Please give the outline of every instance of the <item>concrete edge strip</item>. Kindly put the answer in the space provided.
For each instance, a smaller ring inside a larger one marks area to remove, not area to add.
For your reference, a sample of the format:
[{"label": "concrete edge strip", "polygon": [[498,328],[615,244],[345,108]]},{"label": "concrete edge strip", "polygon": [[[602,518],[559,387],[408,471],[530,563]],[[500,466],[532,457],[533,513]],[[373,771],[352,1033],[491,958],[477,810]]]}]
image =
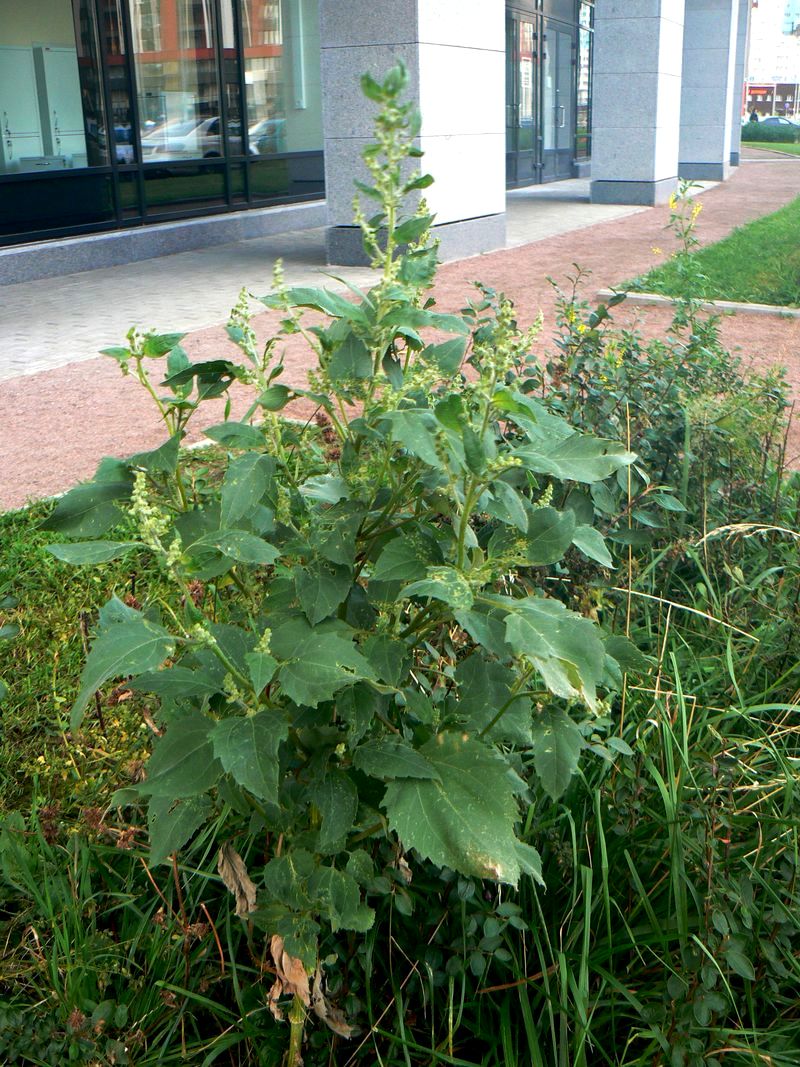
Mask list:
[{"label": "concrete edge strip", "polygon": [[[705,310],[718,311],[728,313],[741,313],[757,315],[764,315],[781,318],[800,318],[800,308],[728,301],[703,301],[700,306]],[[659,294],[649,293],[627,292],[627,302],[635,306],[676,306],[679,300]],[[596,296],[602,300],[606,300],[626,290],[600,289]]]}]

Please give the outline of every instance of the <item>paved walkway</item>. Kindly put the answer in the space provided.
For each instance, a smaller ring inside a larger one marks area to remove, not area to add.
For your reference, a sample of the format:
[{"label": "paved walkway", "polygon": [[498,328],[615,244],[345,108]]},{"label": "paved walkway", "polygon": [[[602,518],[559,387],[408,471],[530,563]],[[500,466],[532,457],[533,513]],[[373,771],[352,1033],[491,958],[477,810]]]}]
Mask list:
[{"label": "paved walkway", "polygon": [[[282,258],[288,284],[345,287],[322,274],[328,269],[353,285],[369,284],[373,272],[363,268],[324,268],[325,254],[323,228],[226,244],[115,267],[0,287],[0,381],[55,368],[96,357],[101,348],[120,343],[132,324],[167,332],[195,331],[224,322],[242,287],[259,296],[270,291],[273,263]],[[508,204],[508,247],[514,247],[645,210],[627,206],[591,205],[588,180],[573,180],[511,192]]]},{"label": "paved walkway", "polygon": [[[108,360],[91,358],[100,347],[120,343],[131,323],[162,330],[190,329],[185,345],[193,359],[224,355],[228,343],[221,325],[242,284],[259,293],[268,290],[272,258],[283,254],[291,283],[320,281],[321,232],[311,231],[286,237],[258,240],[65,278],[0,288],[0,398],[0,507],[17,507],[29,498],[56,493],[90,474],[103,454],[123,455],[157,445],[164,435],[145,395]],[[620,283],[661,260],[652,247],[667,246],[667,208],[644,209],[590,205],[585,181],[516,192],[509,196],[509,248],[442,266],[435,294],[442,310],[461,308],[475,278],[508,293],[517,302],[521,321],[530,321],[542,310],[546,319],[540,348],[548,350],[554,319],[553,291],[546,277],[566,278],[576,261],[593,273],[588,298],[598,289]],[[758,165],[744,164],[729,182],[703,190],[700,235],[705,242],[717,240],[738,225],[774,210],[800,194],[800,159],[773,158]],[[793,385],[800,387],[800,323],[734,318],[724,322],[725,339],[733,347],[747,341],[747,353],[758,366],[785,361]],[[307,359],[298,338],[286,348],[287,380],[301,383]],[[666,321],[662,308],[618,313],[623,322],[632,315],[643,321],[645,332],[662,333]],[[255,320],[260,335],[267,336],[276,319],[266,312]],[[369,271],[347,271],[348,280],[366,281]]]}]

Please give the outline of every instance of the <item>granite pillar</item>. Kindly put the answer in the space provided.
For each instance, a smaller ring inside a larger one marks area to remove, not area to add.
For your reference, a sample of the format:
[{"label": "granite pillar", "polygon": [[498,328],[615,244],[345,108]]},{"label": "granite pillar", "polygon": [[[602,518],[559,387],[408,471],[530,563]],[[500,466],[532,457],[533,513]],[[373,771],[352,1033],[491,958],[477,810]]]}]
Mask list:
[{"label": "granite pillar", "polygon": [[691,180],[724,180],[729,176],[732,145],[731,124],[737,56],[737,42],[740,0],[686,0],[683,53],[683,74],[680,125],[679,176]]},{"label": "granite pillar", "polygon": [[436,220],[434,229],[441,242],[442,258],[458,258],[505,246],[505,0],[321,0],[323,115],[328,222],[327,243],[329,263],[351,264],[364,262],[359,230],[353,224],[354,179],[369,179],[360,154],[370,140],[375,105],[362,96],[359,76],[367,71],[379,80],[398,59],[405,61],[410,73],[409,97],[415,99],[423,120],[418,142],[425,154],[419,165],[434,176],[435,184],[424,192]]},{"label": "granite pillar", "polygon": [[744,107],[744,92],[751,6],[752,0],[739,0],[736,48],[736,57],[731,104],[731,143],[730,162],[732,166],[738,166],[740,161],[742,119]]},{"label": "granite pillar", "polygon": [[598,0],[595,10],[594,62],[592,116],[592,201],[600,203],[623,203],[652,205],[666,201],[677,186],[684,0]]}]

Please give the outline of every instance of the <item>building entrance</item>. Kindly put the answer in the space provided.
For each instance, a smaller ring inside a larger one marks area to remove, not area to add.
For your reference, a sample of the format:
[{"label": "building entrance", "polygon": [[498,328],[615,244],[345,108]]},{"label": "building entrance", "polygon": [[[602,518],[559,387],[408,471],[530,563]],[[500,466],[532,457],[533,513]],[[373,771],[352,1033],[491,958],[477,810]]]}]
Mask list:
[{"label": "building entrance", "polygon": [[513,186],[554,181],[573,177],[576,154],[577,25],[561,22],[537,13],[526,13],[510,9],[507,13],[506,36],[506,106],[507,184]]}]

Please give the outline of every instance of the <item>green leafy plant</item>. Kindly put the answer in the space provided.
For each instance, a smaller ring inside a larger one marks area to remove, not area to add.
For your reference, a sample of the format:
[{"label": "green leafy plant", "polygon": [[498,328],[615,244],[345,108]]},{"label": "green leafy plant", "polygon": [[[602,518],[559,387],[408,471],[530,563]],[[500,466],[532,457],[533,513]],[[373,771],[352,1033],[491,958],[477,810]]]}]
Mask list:
[{"label": "green leafy plant", "polygon": [[[190,363],[176,335],[129,334],[128,345],[108,352],[152,394],[168,431],[166,443],[150,453],[102,462],[94,479],[61,498],[45,526],[82,539],[52,548],[60,560],[86,566],[146,549],[160,565],[169,590],[156,602],[134,607],[113,597],[102,609],[70,719],[78,731],[95,692],[114,679],[158,702],[156,738],[143,781],[115,795],[114,805],[147,805],[151,864],[163,863],[203,827],[214,826],[219,876],[234,895],[237,914],[266,935],[275,978],[268,1002],[279,1019],[289,1003],[289,1064],[299,1062],[305,1014],[310,1007],[330,1025],[346,1028],[326,999],[323,965],[327,932],[366,933],[375,919],[369,895],[397,891],[379,881],[372,854],[383,845],[467,876],[516,885],[523,875],[541,878],[539,854],[518,833],[532,787],[561,796],[587,748],[614,758],[603,743],[605,700],[619,685],[632,648],[554,597],[544,579],[571,554],[609,566],[612,559],[586,508],[568,502],[626,472],[636,457],[618,442],[581,433],[521,388],[517,373],[535,334],[518,330],[509,301],[483,290],[459,315],[439,313],[429,296],[438,256],[425,203],[405,207],[432,179],[410,171],[419,119],[401,97],[408,75],[398,66],[380,83],[364,76],[364,92],[380,105],[375,142],[363,153],[373,184],[358,184],[376,214],[355,213],[380,281],[351,299],[330,290],[285,287],[278,271],[275,291],[261,302],[282,315],[280,331],[259,349],[243,295],[227,330],[246,358]],[[179,449],[188,422],[233,387],[251,390],[246,416],[207,427],[206,434],[226,451],[217,478],[196,478]],[[281,339],[301,333],[315,362],[306,390],[282,383]],[[317,405],[317,417],[298,427],[278,416],[297,397]],[[106,539],[125,517],[133,522],[134,539]],[[165,357],[167,376],[157,387],[147,368]]]}]

